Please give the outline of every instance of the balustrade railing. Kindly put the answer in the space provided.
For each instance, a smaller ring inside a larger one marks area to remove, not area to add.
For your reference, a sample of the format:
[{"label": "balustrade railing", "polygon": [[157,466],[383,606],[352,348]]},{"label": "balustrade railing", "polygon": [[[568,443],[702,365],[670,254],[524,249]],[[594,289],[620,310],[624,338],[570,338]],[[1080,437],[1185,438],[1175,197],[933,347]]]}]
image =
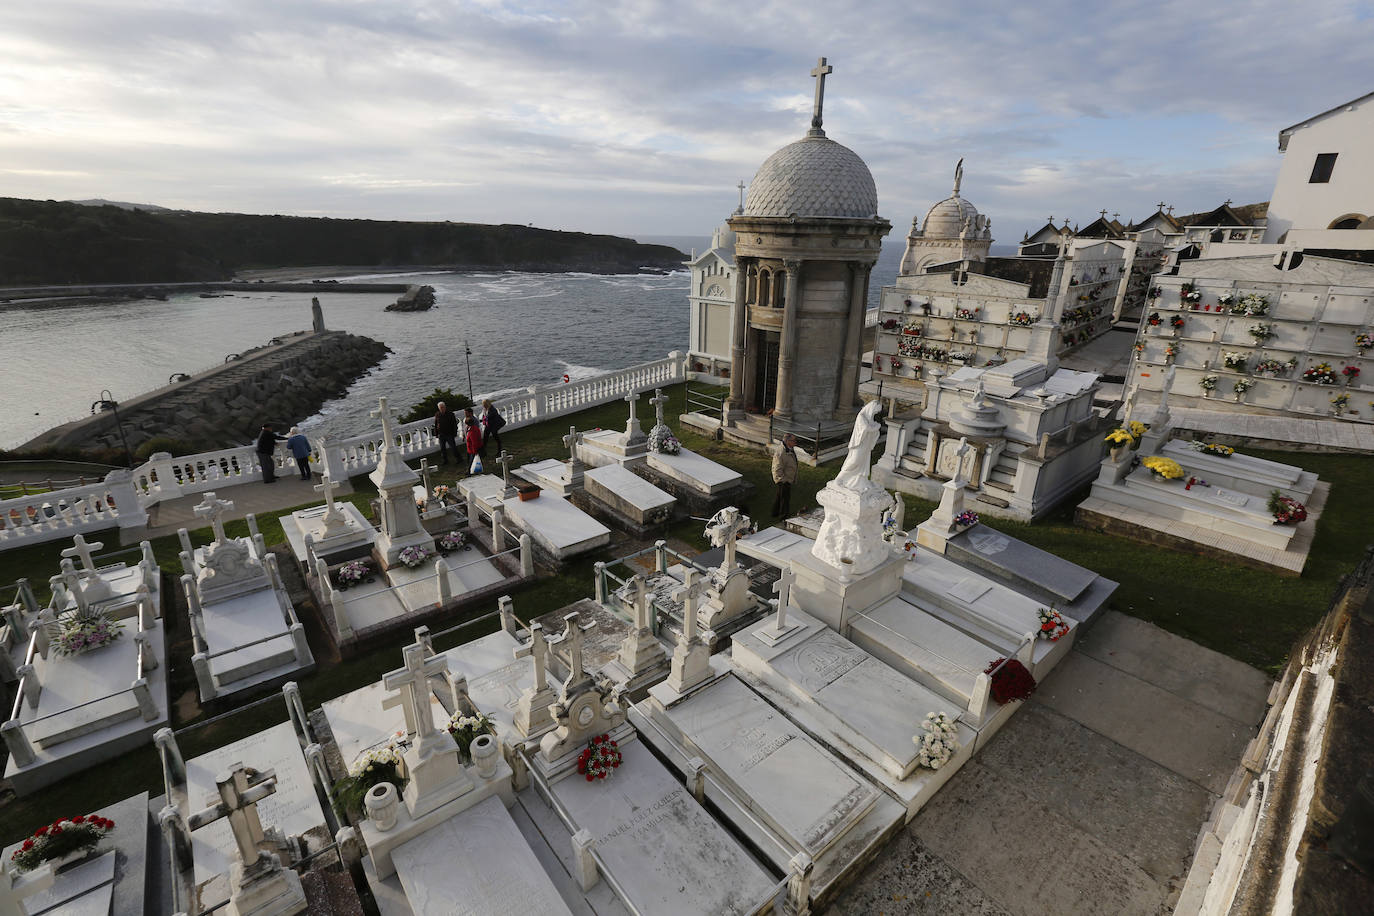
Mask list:
[{"label": "balustrade railing", "polygon": [[[129,528],[147,525],[147,509],[169,499],[261,480],[261,458],[251,445],[174,458],[161,452],[133,470],[115,470],[99,483],[0,500],[0,550],[69,537],[81,532],[114,527]],[[505,429],[512,430],[617,400],[630,393],[685,381],[685,356],[676,350],[665,358],[565,384],[530,388],[526,392],[493,401],[507,423]],[[315,443],[313,456],[315,467],[336,481],[372,471],[379,462],[384,436],[378,431],[338,440],[321,437]],[[397,448],[407,461],[435,453],[440,446],[432,431],[432,420],[427,418],[394,427]],[[293,473],[294,460],[280,447],[271,459],[281,474]]]}]

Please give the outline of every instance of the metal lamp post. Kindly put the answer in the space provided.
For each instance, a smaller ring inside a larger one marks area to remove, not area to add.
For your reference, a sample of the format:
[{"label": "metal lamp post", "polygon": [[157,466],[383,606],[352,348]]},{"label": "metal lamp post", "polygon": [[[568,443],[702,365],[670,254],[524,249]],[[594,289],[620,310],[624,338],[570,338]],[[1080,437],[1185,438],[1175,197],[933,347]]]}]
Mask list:
[{"label": "metal lamp post", "polygon": [[108,409],[113,411],[126,458],[126,466],[132,468],[132,456],[118,411],[118,402],[114,400],[111,391],[105,388],[101,392],[98,400],[92,404],[91,413],[95,414],[98,410]]}]

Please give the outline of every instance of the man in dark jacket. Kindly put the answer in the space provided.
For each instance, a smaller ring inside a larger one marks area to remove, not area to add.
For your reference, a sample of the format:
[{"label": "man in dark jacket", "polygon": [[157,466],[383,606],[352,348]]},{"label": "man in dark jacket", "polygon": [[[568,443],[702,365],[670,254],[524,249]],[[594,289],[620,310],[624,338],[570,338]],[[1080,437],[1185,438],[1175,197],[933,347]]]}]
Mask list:
[{"label": "man in dark jacket", "polygon": [[270,424],[264,424],[255,444],[263,474],[263,483],[275,483],[274,451],[275,453],[277,441],[284,441],[287,437],[275,434]]},{"label": "man in dark jacket", "polygon": [[772,464],[772,476],[777,488],[771,514],[774,519],[785,518],[790,514],[790,497],[791,489],[797,478],[798,468],[798,461],[795,451],[797,440],[791,433],[785,435],[773,455]]},{"label": "man in dark jacket", "polygon": [[434,421],[433,432],[439,442],[441,453],[441,464],[447,464],[447,456],[450,446],[454,450],[455,460],[461,462],[462,457],[459,453],[457,447],[458,433],[458,423],[457,414],[447,409],[446,402],[438,402]]}]

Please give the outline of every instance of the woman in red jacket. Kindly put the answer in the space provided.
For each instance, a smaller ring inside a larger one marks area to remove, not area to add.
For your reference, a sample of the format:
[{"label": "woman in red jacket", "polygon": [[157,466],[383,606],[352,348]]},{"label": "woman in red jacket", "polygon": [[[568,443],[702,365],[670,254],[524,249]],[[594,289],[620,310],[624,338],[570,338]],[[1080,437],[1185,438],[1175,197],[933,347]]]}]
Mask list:
[{"label": "woman in red jacket", "polygon": [[[470,461],[476,459],[483,445],[483,432],[480,424],[475,416],[471,407],[466,407],[464,421],[466,429],[465,438],[465,445]],[[471,463],[468,468],[471,472]]]}]

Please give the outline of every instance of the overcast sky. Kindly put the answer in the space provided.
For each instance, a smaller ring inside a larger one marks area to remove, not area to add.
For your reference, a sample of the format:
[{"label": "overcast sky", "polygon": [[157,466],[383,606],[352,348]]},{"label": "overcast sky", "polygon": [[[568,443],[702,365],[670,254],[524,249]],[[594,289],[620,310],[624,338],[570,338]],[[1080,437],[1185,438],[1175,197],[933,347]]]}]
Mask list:
[{"label": "overcast sky", "polygon": [[964,195],[991,217],[998,242],[1013,243],[1052,214],[1086,224],[1102,208],[1139,220],[1162,199],[1184,212],[1268,199],[1278,164],[1278,129],[1374,90],[1374,2],[1058,2],[733,2],[339,0],[9,0],[0,12],[0,196],[64,199],[99,197],[199,210],[373,218],[505,222],[629,235],[706,234],[736,205],[736,181],[748,181],[769,153],[804,134],[810,116],[815,58],[825,54],[835,69],[826,86],[825,129],[864,158],[876,176],[881,214],[894,223],[893,240],[949,190],[955,160],[965,157]]}]

